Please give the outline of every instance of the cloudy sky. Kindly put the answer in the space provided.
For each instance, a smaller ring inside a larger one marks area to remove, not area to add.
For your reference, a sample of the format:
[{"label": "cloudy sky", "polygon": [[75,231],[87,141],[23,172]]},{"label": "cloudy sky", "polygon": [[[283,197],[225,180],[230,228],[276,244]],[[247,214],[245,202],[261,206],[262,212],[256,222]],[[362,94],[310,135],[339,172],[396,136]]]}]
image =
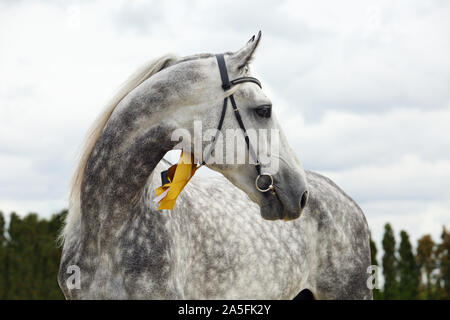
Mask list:
[{"label": "cloudy sky", "polygon": [[67,206],[67,189],[79,146],[87,129],[117,87],[141,64],[151,59],[170,52],[181,56],[205,52],[215,53],[239,49],[257,30],[262,30],[263,37],[252,70],[262,81],[266,92],[270,96],[290,142],[306,169],[317,171],[330,177],[358,202],[365,212],[376,240],[380,241],[384,222],[391,222],[396,233],[405,228],[414,240],[428,232],[437,240],[444,224],[450,227],[450,3],[446,1],[311,1],[175,1],[3,1],[0,7],[0,210],[22,214],[34,211],[46,216]]}]

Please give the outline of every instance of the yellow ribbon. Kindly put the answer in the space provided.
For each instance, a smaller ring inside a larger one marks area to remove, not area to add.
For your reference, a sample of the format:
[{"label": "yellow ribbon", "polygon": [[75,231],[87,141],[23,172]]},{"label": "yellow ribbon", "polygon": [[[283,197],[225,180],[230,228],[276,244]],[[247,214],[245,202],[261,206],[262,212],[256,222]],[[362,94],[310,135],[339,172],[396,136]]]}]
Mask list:
[{"label": "yellow ribbon", "polygon": [[159,204],[158,210],[169,209],[167,210],[172,210],[175,204],[176,200],[178,196],[189,181],[195,173],[198,168],[194,163],[194,156],[191,154],[182,152],[179,160],[178,164],[174,165],[169,168],[168,175],[169,182],[157,188],[155,191],[157,198],[156,200]]}]

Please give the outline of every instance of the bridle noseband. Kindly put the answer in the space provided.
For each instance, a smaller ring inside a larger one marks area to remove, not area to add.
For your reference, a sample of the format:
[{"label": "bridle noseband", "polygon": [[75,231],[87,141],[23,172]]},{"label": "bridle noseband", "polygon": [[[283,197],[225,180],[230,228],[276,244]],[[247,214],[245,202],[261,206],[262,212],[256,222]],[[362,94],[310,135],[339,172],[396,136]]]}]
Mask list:
[{"label": "bridle noseband", "polygon": [[[273,189],[273,177],[269,174],[261,174],[261,164],[250,142],[248,134],[236,104],[233,94],[232,94],[224,98],[223,107],[216,134],[209,150],[202,164],[203,166],[209,158],[214,148],[219,132],[221,131],[227,108],[229,98],[236,118],[240,127],[243,132],[249,154],[256,160],[255,167],[258,175],[255,181],[256,189],[261,192],[267,192]],[[222,87],[224,91],[229,90],[234,85],[247,82],[252,82],[258,85],[262,90],[262,86],[259,80],[253,77],[240,77],[230,81],[228,75],[227,69],[223,54],[217,54],[216,57],[222,82]],[[258,183],[261,177],[268,176],[270,179],[270,185],[265,188],[261,188]]]}]

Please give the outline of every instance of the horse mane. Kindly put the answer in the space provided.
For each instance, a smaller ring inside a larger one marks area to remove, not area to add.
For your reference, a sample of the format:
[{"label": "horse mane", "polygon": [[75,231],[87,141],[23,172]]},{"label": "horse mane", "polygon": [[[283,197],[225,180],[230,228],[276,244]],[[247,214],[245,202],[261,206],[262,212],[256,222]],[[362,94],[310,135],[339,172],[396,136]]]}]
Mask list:
[{"label": "horse mane", "polygon": [[82,145],[78,163],[75,170],[69,187],[70,191],[69,196],[69,211],[65,221],[64,227],[59,238],[62,245],[69,231],[77,222],[81,215],[81,187],[85,170],[88,160],[95,145],[113,112],[122,99],[142,83],[153,75],[177,61],[177,57],[169,54],[153,60],[143,65],[137,70],[119,87],[118,91],[107,104],[104,109],[94,122],[90,128]]}]

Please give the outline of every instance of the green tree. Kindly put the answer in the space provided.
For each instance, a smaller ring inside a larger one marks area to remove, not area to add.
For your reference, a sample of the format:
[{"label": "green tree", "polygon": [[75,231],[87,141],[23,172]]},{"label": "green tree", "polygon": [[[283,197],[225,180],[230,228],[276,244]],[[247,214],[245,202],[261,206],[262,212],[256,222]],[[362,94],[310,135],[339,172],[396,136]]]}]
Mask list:
[{"label": "green tree", "polygon": [[418,266],[417,266],[411,243],[410,244],[409,236],[403,229],[400,233],[400,239],[398,269],[399,279],[398,294],[398,298],[403,299],[418,299],[418,290],[419,286],[420,274]]},{"label": "green tree", "polygon": [[68,213],[65,209],[59,213],[52,216],[46,224],[46,230],[47,238],[44,243],[41,262],[43,267],[42,281],[43,285],[46,289],[46,299],[63,299],[64,297],[60,288],[57,282],[57,277],[61,255],[61,248],[58,247],[57,243],[57,239],[62,227],[65,215]]},{"label": "green tree", "polygon": [[35,227],[38,219],[37,215],[29,215],[23,220],[15,213],[10,214],[10,222],[8,232],[10,237],[7,248],[9,272],[8,279],[9,283],[7,295],[7,299],[25,299],[23,298],[34,299],[38,298],[37,293],[34,289],[36,278],[34,259],[38,243]]},{"label": "green tree", "polygon": [[439,299],[450,299],[450,235],[444,226],[442,231],[441,238],[442,242],[438,246],[437,253],[439,266],[439,270],[438,285],[440,288],[440,294]]},{"label": "green tree", "polygon": [[427,299],[432,299],[433,297],[431,278],[432,273],[436,267],[436,258],[435,253],[436,245],[432,239],[431,235],[424,235],[418,240],[416,258],[417,263],[420,271],[424,273],[425,277],[425,281],[421,281],[425,283],[426,287],[424,298]]},{"label": "green tree", "polygon": [[16,213],[11,214],[10,222],[8,230],[9,238],[7,244],[8,286],[6,298],[11,299],[61,299],[63,296],[57,284],[57,275],[60,257],[60,249],[56,244],[56,238],[61,225],[62,219],[65,212],[52,216],[51,220],[39,219],[36,214],[30,214],[21,219]]},{"label": "green tree", "polygon": [[384,282],[383,298],[388,300],[397,298],[397,290],[398,286],[397,279],[397,260],[395,254],[395,239],[393,231],[391,226],[388,222],[384,228],[384,237],[383,235],[382,243],[384,254],[382,258],[383,272],[384,279],[385,283]]},{"label": "green tree", "polygon": [[5,220],[2,212],[0,210],[0,300],[5,298],[6,296],[7,289],[6,284],[7,275],[6,268],[7,268],[6,263],[6,239]]},{"label": "green tree", "polygon": [[377,249],[376,244],[373,240],[371,234],[370,235],[370,242],[371,260],[371,265],[378,265],[378,262],[376,257],[377,255]]}]

